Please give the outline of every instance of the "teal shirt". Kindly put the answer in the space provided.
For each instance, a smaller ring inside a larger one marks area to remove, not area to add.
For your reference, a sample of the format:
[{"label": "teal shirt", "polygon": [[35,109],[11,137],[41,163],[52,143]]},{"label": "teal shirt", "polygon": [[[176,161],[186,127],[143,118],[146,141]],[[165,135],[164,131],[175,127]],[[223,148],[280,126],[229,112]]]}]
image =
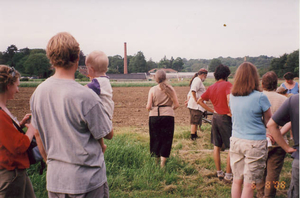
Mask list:
[{"label": "teal shirt", "polygon": [[263,113],[269,109],[271,105],[266,95],[258,91],[254,91],[247,96],[234,96],[230,93],[230,101],[229,103],[232,115],[232,124],[233,122],[232,131],[232,136],[237,138],[251,140],[262,140],[266,139],[266,129],[263,120],[262,121]]}]

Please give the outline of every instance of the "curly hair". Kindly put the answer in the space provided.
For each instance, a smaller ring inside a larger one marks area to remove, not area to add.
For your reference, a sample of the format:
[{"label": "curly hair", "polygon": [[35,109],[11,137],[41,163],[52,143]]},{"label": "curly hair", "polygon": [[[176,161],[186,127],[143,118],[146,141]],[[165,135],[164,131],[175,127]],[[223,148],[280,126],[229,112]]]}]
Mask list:
[{"label": "curly hair", "polygon": [[227,66],[225,66],[221,64],[221,65],[218,66],[215,70],[214,75],[216,80],[220,80],[221,79],[226,80],[230,74],[231,73],[229,67]]},{"label": "curly hair", "polygon": [[67,69],[73,66],[79,58],[80,49],[79,44],[74,37],[70,34],[66,32],[61,32],[52,37],[49,41],[47,45],[46,53],[48,58],[49,59],[51,64],[56,67],[62,67],[66,69]]},{"label": "curly hair", "polygon": [[15,83],[20,77],[20,73],[12,67],[11,67],[4,65],[0,65],[0,93],[4,93],[7,89],[7,85],[11,85]]}]

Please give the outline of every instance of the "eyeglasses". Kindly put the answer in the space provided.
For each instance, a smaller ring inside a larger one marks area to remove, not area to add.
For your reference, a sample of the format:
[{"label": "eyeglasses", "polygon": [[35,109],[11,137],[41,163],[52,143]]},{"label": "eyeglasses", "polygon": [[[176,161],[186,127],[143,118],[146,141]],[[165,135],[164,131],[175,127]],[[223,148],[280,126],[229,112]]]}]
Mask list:
[{"label": "eyeglasses", "polygon": [[14,67],[11,67],[9,71],[9,75],[10,74],[13,76],[11,77],[15,77],[16,74],[15,71]]}]

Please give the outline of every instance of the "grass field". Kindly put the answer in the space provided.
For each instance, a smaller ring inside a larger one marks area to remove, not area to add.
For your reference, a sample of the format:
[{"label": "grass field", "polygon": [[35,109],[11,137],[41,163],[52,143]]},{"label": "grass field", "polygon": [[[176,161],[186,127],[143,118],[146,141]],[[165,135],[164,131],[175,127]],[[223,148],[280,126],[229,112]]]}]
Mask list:
[{"label": "grass field", "polygon": [[[154,159],[150,157],[149,150],[149,141],[148,128],[128,127],[123,127],[115,128],[115,135],[113,139],[109,141],[104,140],[108,147],[105,153],[105,158],[107,169],[107,174],[110,191],[110,197],[126,198],[127,197],[157,197],[161,198],[180,197],[187,197],[230,198],[231,186],[218,180],[215,174],[215,167],[211,149],[214,147],[210,143],[210,132],[211,126],[208,124],[203,124],[199,139],[196,141],[189,140],[190,135],[189,126],[176,126],[171,155],[164,169],[155,164]],[[37,198],[47,198],[45,171],[42,176],[38,174],[39,163],[31,167],[28,172],[34,187]],[[282,198],[286,197],[286,193],[290,182],[292,158],[287,154],[280,179],[281,184],[286,183],[280,187],[277,193],[278,197]],[[227,154],[226,150],[221,153],[222,165],[222,169],[225,170],[225,161]]]},{"label": "grass field", "polygon": [[[113,87],[151,87],[157,84],[153,81],[111,81],[112,88]],[[168,82],[170,84],[173,86],[188,86],[189,84],[190,79],[185,79],[178,81],[178,80],[174,78],[175,79],[169,79]],[[21,81],[20,86],[21,87],[37,87],[40,83],[44,81],[44,80],[40,79],[42,80],[28,81]],[[214,78],[208,78],[203,82],[204,86],[209,86],[216,82]],[[83,81],[75,80],[78,82],[83,85],[85,85],[89,83],[88,81]],[[278,80],[278,86],[280,86],[284,81],[285,80]],[[231,78],[230,77],[229,82],[233,83],[233,79]]]}]

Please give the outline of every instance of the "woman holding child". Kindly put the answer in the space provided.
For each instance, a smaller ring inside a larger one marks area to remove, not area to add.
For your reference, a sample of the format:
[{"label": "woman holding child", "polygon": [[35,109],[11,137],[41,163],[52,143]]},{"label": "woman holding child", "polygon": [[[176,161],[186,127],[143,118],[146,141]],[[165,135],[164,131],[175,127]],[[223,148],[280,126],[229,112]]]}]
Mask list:
[{"label": "woman holding child", "polygon": [[164,70],[158,70],[155,74],[155,79],[158,84],[149,90],[148,99],[147,103],[146,108],[149,112],[149,121],[150,143],[150,151],[151,155],[157,157],[157,163],[161,160],[160,166],[165,167],[166,160],[170,155],[173,138],[174,132],[174,110],[178,108],[179,104],[176,93],[173,87],[166,83],[166,74]]},{"label": "woman holding child", "polygon": [[231,194],[233,198],[240,197],[253,197],[253,192],[256,187],[255,185],[262,181],[266,164],[267,154],[266,125],[271,116],[271,105],[266,95],[262,93],[259,87],[259,76],[256,67],[252,64],[248,62],[243,62],[238,68],[235,75],[234,82],[230,96],[229,104],[231,109],[233,126],[232,127],[232,136],[230,139],[230,162],[233,174],[233,181]]},{"label": "woman holding child", "polygon": [[[33,198],[35,196],[31,182],[26,172],[26,168],[30,166],[27,150],[29,147],[34,135],[34,129],[31,124],[25,124],[30,117],[27,113],[20,123],[17,120],[10,112],[6,106],[7,100],[14,99],[14,95],[19,92],[18,87],[20,83],[19,79],[21,75],[15,69],[4,65],[0,65],[0,198],[11,197],[26,198],[24,197]],[[26,126],[28,129],[25,135],[16,128],[22,128]]]}]

